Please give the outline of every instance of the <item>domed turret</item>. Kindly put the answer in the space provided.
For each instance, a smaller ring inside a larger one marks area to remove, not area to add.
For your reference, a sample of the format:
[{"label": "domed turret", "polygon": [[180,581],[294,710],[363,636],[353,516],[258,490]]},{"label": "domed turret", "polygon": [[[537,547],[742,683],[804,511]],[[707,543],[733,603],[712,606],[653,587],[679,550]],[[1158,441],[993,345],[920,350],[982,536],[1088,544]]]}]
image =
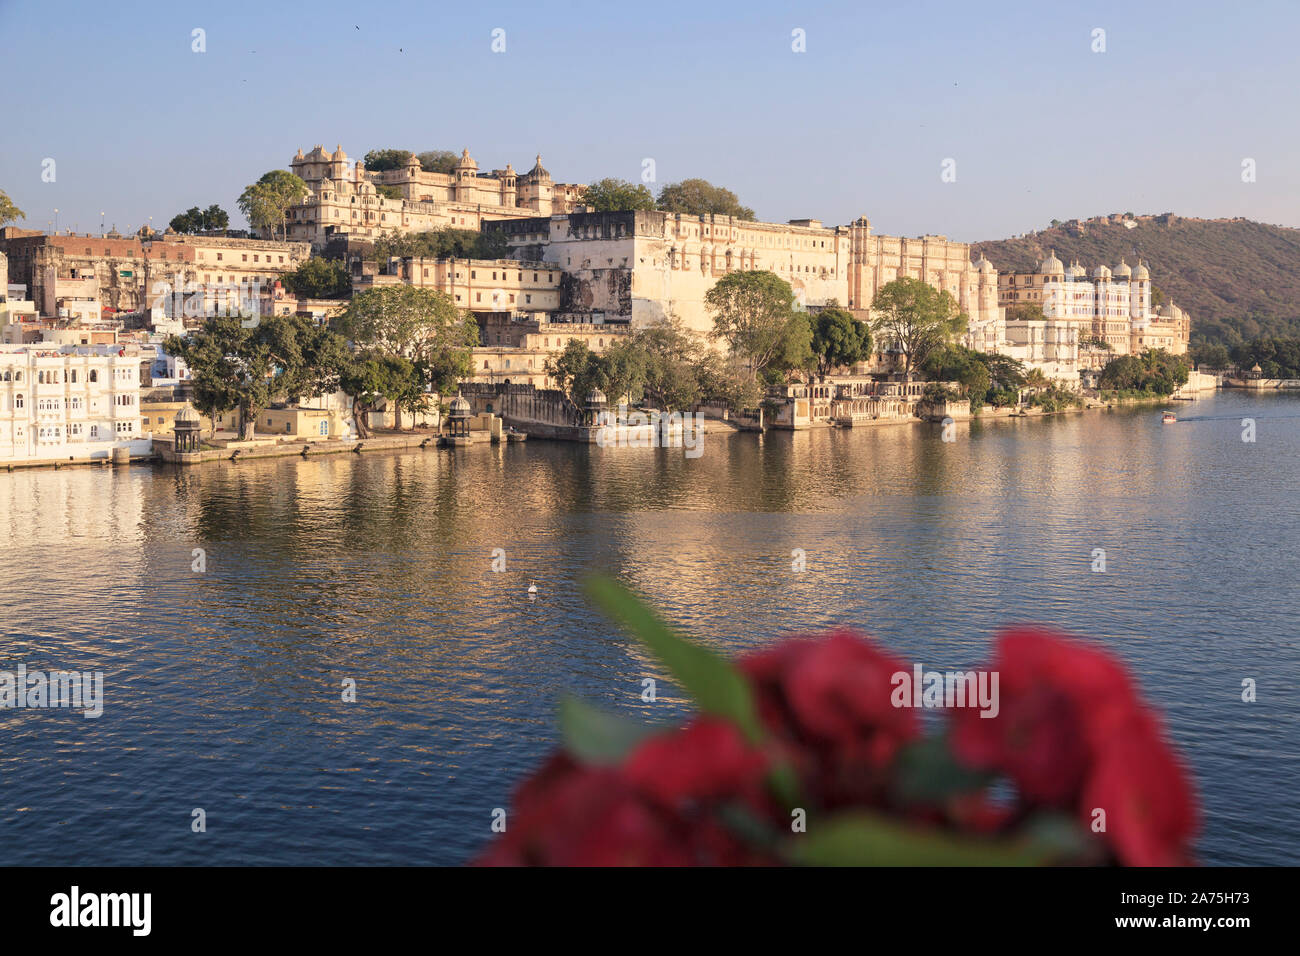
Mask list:
[{"label": "domed turret", "polygon": [[1139,261],[1139,264],[1133,274],[1133,279],[1137,281],[1149,281],[1150,277],[1149,271],[1146,265]]},{"label": "domed turret", "polygon": [[996,274],[996,269],[992,266],[991,262],[981,255],[981,257],[977,265],[978,272],[985,275],[989,275]]},{"label": "domed turret", "polygon": [[341,149],[341,144],[336,144],[336,149],[330,159],[335,162],[346,162],[347,157],[345,152]]},{"label": "domed turret", "polygon": [[1126,263],[1123,257],[1119,266],[1115,269],[1113,274],[1116,279],[1127,279],[1131,278],[1132,272],[1131,268]]},{"label": "domed turret", "polygon": [[1098,266],[1093,273],[1093,277],[1099,279],[1105,279],[1109,280],[1112,276],[1111,270],[1103,264]]},{"label": "domed turret", "polygon": [[450,418],[457,419],[462,419],[470,417],[470,403],[462,395],[458,394],[456,398],[451,401],[450,406]]},{"label": "domed turret", "polygon": [[1064,269],[1063,263],[1055,256],[1053,248],[1049,257],[1042,262],[1040,266],[1039,273],[1047,275],[1064,275]]},{"label": "domed turret", "polygon": [[478,170],[478,164],[470,156],[467,148],[465,148],[460,159],[457,163],[455,168],[458,172],[464,170]]},{"label": "domed turret", "polygon": [[550,174],[542,165],[540,154],[537,154],[535,165],[527,174],[527,178],[534,180],[551,180]]}]

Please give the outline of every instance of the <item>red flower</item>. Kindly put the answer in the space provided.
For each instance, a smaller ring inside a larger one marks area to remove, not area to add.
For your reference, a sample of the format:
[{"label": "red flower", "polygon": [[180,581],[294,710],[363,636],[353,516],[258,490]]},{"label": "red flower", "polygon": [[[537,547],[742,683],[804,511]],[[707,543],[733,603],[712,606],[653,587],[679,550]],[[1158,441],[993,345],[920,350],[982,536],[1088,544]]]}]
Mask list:
[{"label": "red flower", "polygon": [[1195,803],[1185,772],[1165,743],[1157,719],[1142,705],[1123,665],[1102,649],[1045,631],[1023,628],[1000,635],[991,669],[999,675],[999,714],[993,718],[982,717],[976,709],[952,712],[952,746],[957,757],[969,765],[1008,774],[1027,806],[1049,806],[1076,811],[1090,827],[1094,808],[1106,809],[1107,823],[1104,839],[1121,862],[1132,865],[1185,858],[1195,826]]},{"label": "red flower", "polygon": [[1099,756],[1084,790],[1079,810],[1085,826],[1091,826],[1096,809],[1105,810],[1104,839],[1121,863],[1130,866],[1186,866],[1190,861],[1190,846],[1198,826],[1196,801],[1188,777],[1174,753],[1163,743],[1158,726],[1143,719],[1116,736]]},{"label": "red flower", "polygon": [[640,745],[625,761],[623,778],[643,795],[667,807],[676,807],[686,803],[709,802],[742,795],[752,801],[761,791],[767,760],[761,752],[751,747],[733,724],[715,717],[700,717],[681,729],[654,736]]},{"label": "red flower", "polygon": [[900,661],[880,651],[874,644],[849,631],[839,631],[817,638],[797,637],[740,659],[740,668],[753,680],[759,693],[760,712],[770,729],[800,738],[859,749],[877,766],[888,762],[902,743],[917,736],[918,721],[912,710],[893,707],[890,700],[892,674],[907,669]]},{"label": "red flower", "polygon": [[907,667],[851,631],[836,631],[823,637],[796,637],[742,658],[738,666],[750,677],[757,694],[760,717],[823,808],[875,802],[887,784],[885,772],[901,746],[918,735],[919,722],[914,711],[891,705],[891,676]]}]

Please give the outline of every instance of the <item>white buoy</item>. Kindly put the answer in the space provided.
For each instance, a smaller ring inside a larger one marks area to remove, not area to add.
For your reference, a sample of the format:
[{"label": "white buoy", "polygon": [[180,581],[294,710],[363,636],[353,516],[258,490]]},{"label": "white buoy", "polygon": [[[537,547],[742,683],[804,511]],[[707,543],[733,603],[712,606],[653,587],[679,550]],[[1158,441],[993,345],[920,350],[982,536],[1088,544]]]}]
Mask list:
[{"label": "white buoy", "polygon": [[536,595],[538,592],[535,582],[530,582],[530,586],[527,593],[530,595]]}]

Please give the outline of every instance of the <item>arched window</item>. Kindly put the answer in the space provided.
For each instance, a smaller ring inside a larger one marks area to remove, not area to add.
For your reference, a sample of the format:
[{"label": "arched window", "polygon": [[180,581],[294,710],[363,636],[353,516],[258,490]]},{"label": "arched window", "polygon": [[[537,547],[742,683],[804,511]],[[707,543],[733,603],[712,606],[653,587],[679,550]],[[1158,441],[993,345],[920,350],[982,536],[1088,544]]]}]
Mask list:
[{"label": "arched window", "polygon": [[71,382],[76,383],[77,381],[77,374],[76,370],[71,370]]},{"label": "arched window", "polygon": [[91,369],[89,373],[89,382],[94,383],[98,381],[97,370]]},{"label": "arched window", "polygon": [[15,409],[20,409],[24,407],[24,397],[21,393],[15,396],[14,405]]}]

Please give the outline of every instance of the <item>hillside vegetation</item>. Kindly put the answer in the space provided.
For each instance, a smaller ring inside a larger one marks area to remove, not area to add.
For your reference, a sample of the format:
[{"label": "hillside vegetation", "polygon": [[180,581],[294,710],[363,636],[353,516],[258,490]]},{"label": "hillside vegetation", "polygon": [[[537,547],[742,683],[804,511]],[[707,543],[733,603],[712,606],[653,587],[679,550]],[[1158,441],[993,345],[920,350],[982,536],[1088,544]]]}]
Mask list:
[{"label": "hillside vegetation", "polygon": [[[1132,267],[1140,257],[1150,265],[1154,290],[1190,313],[1192,341],[1234,345],[1264,336],[1300,338],[1300,230],[1240,219],[1210,220],[1184,218],[1173,215],[1138,216],[1118,215],[1066,222],[1018,238],[979,242],[971,246],[974,258],[983,253],[999,271],[1030,271],[1053,250],[1065,264],[1077,259],[1090,270],[1100,263],[1114,268],[1123,256]],[[1121,221],[1126,218],[1137,224],[1130,228]]]}]

